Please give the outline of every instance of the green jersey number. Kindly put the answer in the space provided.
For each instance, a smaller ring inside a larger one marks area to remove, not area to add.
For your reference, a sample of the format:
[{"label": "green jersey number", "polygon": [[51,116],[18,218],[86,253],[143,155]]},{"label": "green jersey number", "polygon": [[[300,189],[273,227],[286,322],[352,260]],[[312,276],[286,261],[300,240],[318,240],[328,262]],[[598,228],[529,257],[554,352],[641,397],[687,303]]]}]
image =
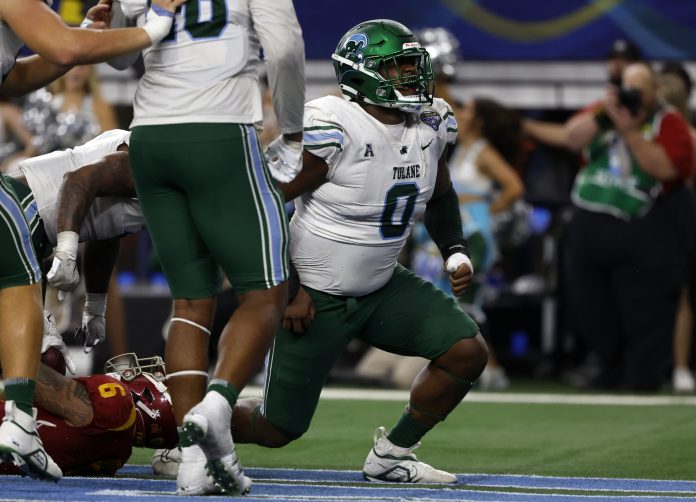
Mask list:
[{"label": "green jersey number", "polygon": [[[189,0],[185,5],[185,13],[184,28],[190,35],[193,39],[212,38],[218,37],[227,25],[227,0]],[[206,21],[200,21],[201,4],[209,4],[210,12],[210,19]],[[169,34],[163,40],[163,42],[176,41],[177,22],[176,24],[176,17]],[[177,14],[180,12],[181,6],[177,8]]]},{"label": "green jersey number", "polygon": [[[415,183],[403,183],[393,185],[387,192],[385,199],[385,205],[381,216],[380,227],[380,232],[383,239],[392,239],[401,237],[405,233],[414,210],[416,199],[419,193],[419,186]],[[394,216],[400,206],[404,208],[398,223],[394,223]]]}]

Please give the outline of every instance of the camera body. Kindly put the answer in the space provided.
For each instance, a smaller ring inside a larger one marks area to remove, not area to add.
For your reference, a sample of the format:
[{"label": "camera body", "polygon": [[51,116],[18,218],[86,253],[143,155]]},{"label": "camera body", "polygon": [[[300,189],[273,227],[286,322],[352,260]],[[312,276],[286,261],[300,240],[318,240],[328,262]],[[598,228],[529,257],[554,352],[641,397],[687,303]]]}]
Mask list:
[{"label": "camera body", "polygon": [[640,111],[642,100],[641,92],[637,89],[630,87],[620,87],[618,94],[618,100],[620,105],[628,109],[632,116],[636,117]]}]

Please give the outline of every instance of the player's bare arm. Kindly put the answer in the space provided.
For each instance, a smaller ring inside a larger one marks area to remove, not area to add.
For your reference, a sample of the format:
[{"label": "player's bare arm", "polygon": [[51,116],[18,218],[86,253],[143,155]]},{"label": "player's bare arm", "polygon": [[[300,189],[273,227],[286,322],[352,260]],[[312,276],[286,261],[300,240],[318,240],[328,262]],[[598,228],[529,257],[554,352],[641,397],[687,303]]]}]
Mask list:
[{"label": "player's bare arm", "polygon": [[136,195],[130,168],[126,144],[119,146],[119,151],[108,155],[96,163],[87,165],[66,174],[58,196],[57,203],[59,207],[57,221],[57,232],[68,231],[79,232],[83,222],[95,198],[101,196],[135,197]]},{"label": "player's bare arm", "polygon": [[278,186],[283,193],[286,201],[290,201],[303,194],[315,190],[325,182],[328,171],[328,166],[324,160],[304,150],[302,160],[302,169],[294,179],[288,183],[278,183]]},{"label": "player's bare arm", "polygon": [[167,34],[171,25],[171,16],[178,6],[182,5],[187,0],[153,0],[153,4],[164,10],[159,10],[160,14],[153,12],[148,21],[151,27],[110,30],[103,31],[69,27],[42,0],[4,0],[0,6],[0,20],[6,22],[18,37],[38,55],[26,58],[19,59],[0,87],[0,93],[10,96],[19,96],[43,86],[66,72],[70,66],[101,62],[119,55],[139,51],[157,42]]},{"label": "player's bare arm", "polygon": [[36,393],[34,399],[35,405],[55,415],[63,418],[71,425],[77,427],[88,425],[93,419],[92,403],[84,386],[78,381],[64,376],[42,363],[39,368],[36,384]]}]

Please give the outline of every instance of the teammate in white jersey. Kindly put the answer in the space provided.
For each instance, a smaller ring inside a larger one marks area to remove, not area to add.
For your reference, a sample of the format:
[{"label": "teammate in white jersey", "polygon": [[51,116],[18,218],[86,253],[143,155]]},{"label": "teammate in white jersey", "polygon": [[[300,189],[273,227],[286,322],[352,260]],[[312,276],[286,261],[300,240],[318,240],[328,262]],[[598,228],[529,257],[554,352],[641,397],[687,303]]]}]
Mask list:
[{"label": "teammate in white jersey", "polygon": [[80,278],[76,264],[78,242],[86,242],[83,263],[86,273],[86,297],[82,325],[76,336],[84,342],[86,353],[105,339],[106,292],[119,248],[119,237],[138,232],[144,228],[145,221],[135,194],[128,156],[129,131],[113,130],[104,133],[81,146],[28,159],[19,164],[19,170],[15,178],[7,180],[18,196],[31,230],[34,249],[39,260],[46,258],[55,250],[52,267],[47,275],[48,283],[62,291],[70,291],[78,286]]},{"label": "teammate in white jersey", "polygon": [[384,427],[377,428],[374,445],[363,467],[365,479],[395,482],[456,482],[455,476],[418,461],[413,452],[422,437],[457,406],[486,365],[487,349],[476,325],[452,298],[396,263],[398,255],[410,231],[415,216],[424,212],[426,229],[440,249],[455,295],[461,295],[473,277],[463,235],[457,196],[452,187],[447,166],[447,145],[455,140],[457,126],[448,103],[432,96],[432,73],[428,54],[404,25],[387,19],[360,23],[344,36],[332,57],[344,98],[327,97],[308,102],[305,112],[303,168],[294,180],[281,186],[288,200],[296,197],[297,210],[291,222],[291,258],[299,274],[300,290],[285,312],[283,327],[277,334],[269,358],[263,403],[257,399],[241,400],[233,415],[235,441],[274,447],[283,446],[308,430],[322,387],[334,362],[353,338],[359,338],[385,350],[404,355],[417,355],[431,360],[414,381],[407,410],[387,436]]},{"label": "teammate in white jersey", "polygon": [[[32,406],[43,328],[39,265],[32,247],[30,230],[15,193],[0,177],[0,322],[0,356],[7,399],[5,415],[0,426],[0,461],[20,463],[30,476],[54,480],[61,478],[61,470],[45,452],[35,429]],[[144,48],[156,43],[170,31],[173,11],[186,0],[154,0],[142,28],[124,30],[102,31],[68,27],[49,7],[53,0],[1,0],[0,5],[0,94],[7,96],[20,96],[47,84],[64,73],[73,65],[99,62],[112,57]],[[98,28],[107,28],[109,0],[101,0],[99,5],[91,8],[83,25]],[[25,43],[37,53],[33,56],[17,59],[20,48]]]},{"label": "teammate in white jersey", "polygon": [[[304,43],[291,0],[190,0],[176,15],[174,27],[161,44],[143,52],[145,71],[135,95],[130,154],[136,187],[153,243],[174,298],[174,312],[164,357],[169,370],[169,386],[178,423],[184,427],[183,465],[176,482],[179,494],[203,494],[218,491],[212,479],[206,476],[206,467],[222,490],[234,494],[246,492],[251,484],[236,459],[229,427],[231,411],[239,393],[261,364],[271,342],[287,300],[287,224],[282,196],[270,178],[259,144],[256,128],[263,118],[258,71],[263,53],[281,137],[271,148],[300,163],[304,93]],[[221,268],[237,291],[241,303],[222,333],[214,376],[207,389],[208,342]],[[119,3],[125,22],[141,25],[145,0],[123,0]],[[113,63],[122,67],[130,61],[120,60]]]}]

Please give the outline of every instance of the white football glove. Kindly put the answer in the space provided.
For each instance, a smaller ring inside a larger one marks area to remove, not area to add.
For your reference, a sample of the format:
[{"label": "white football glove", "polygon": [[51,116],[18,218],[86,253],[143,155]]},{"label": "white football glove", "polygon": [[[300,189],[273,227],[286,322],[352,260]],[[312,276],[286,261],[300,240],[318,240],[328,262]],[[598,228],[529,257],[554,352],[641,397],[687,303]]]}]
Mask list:
[{"label": "white football glove", "polygon": [[86,293],[85,305],[84,308],[81,327],[76,329],[75,334],[75,338],[78,343],[83,344],[85,353],[89,353],[98,343],[104,342],[106,337],[105,326],[105,317],[107,294]]},{"label": "white football glove", "polygon": [[69,352],[60,334],[58,333],[52,314],[44,310],[44,334],[42,342],[41,354],[45,353],[50,348],[55,347],[61,352],[65,360],[66,366],[68,370],[72,375],[76,374],[76,367],[74,362],[70,356]]},{"label": "white football glove", "polygon": [[72,291],[78,286],[80,279],[79,273],[77,269],[76,261],[67,257],[63,254],[57,252],[54,257],[51,268],[47,275],[47,279],[50,285],[61,291]]},{"label": "white football glove", "polygon": [[444,265],[446,270],[448,274],[454,274],[458,269],[461,264],[467,264],[473,275],[474,269],[471,261],[469,257],[463,253],[455,253],[448,258]]},{"label": "white football glove", "polygon": [[46,276],[49,284],[61,291],[72,291],[79,285],[80,278],[76,263],[79,236],[76,232],[68,231],[64,231],[57,234],[57,243],[51,268]]},{"label": "white football glove", "polygon": [[264,153],[265,158],[270,171],[273,178],[282,183],[287,183],[293,180],[301,170],[302,166],[302,142],[287,140],[282,134],[269,144]]}]

